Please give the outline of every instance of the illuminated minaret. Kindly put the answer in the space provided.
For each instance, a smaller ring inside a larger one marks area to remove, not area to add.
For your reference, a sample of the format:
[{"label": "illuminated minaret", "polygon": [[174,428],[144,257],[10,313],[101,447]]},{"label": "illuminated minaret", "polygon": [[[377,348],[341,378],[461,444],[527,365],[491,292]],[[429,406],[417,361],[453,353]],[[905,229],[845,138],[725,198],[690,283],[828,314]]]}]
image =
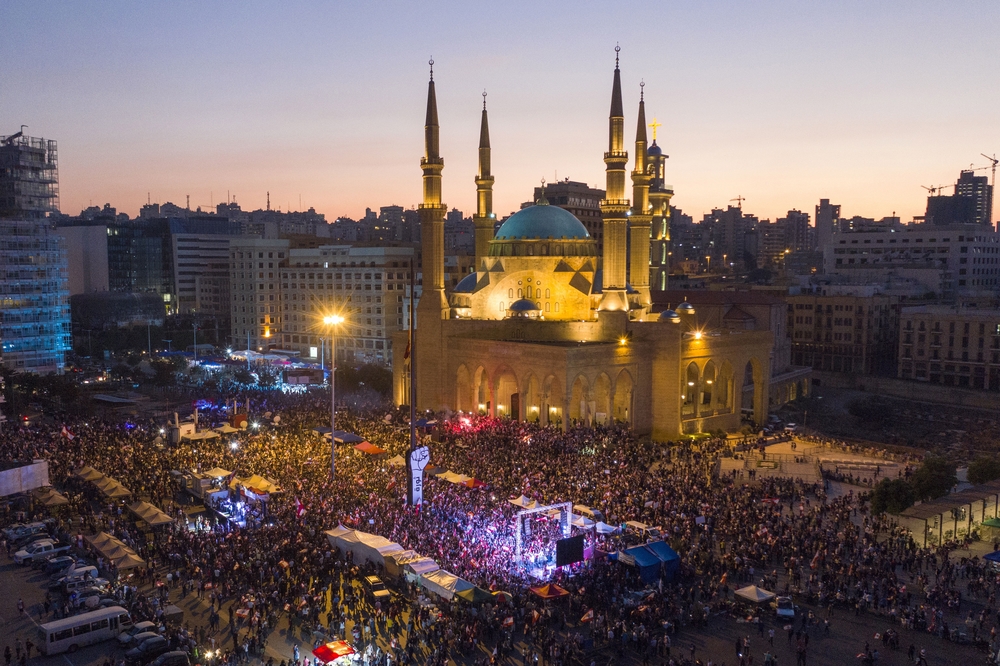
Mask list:
[{"label": "illuminated minaret", "polygon": [[633,205],[629,221],[630,261],[629,266],[629,283],[639,295],[639,303],[645,310],[651,302],[649,293],[650,239],[651,213],[649,201],[649,188],[651,176],[647,160],[647,141],[644,102],[644,83],[641,83],[635,146],[635,164],[632,172],[633,192]]},{"label": "illuminated minaret", "polygon": [[493,212],[493,189],[494,178],[491,174],[491,154],[486,99],[487,94],[484,90],[479,149],[479,171],[475,180],[477,188],[477,211],[473,219],[475,230],[475,242],[476,270],[485,270],[482,264],[488,254],[489,242],[493,239],[495,216]]},{"label": "illuminated minaret", "polygon": [[414,362],[416,378],[416,406],[421,409],[438,409],[441,405],[442,380],[440,359],[444,342],[442,320],[449,318],[450,312],[444,288],[444,220],[446,205],[441,202],[441,174],[444,164],[439,152],[439,131],[432,58],[428,93],[425,126],[425,154],[420,163],[423,174],[423,201],[418,208],[421,226],[422,276],[422,294],[417,305],[416,340],[414,347]]},{"label": "illuminated minaret", "polygon": [[624,150],[624,123],[618,55],[620,47],[616,46],[616,59],[609,124],[609,147],[603,158],[606,164],[606,198],[600,203],[603,222],[603,255],[602,260],[603,282],[603,294],[599,310],[627,310],[628,306],[626,294],[627,238],[627,215],[630,204],[625,195],[626,166],[629,154]]},{"label": "illuminated minaret", "polygon": [[650,126],[653,132],[653,141],[647,152],[648,160],[648,171],[652,177],[649,190],[652,220],[651,240],[650,283],[653,290],[664,291],[668,289],[668,279],[670,267],[670,200],[673,195],[672,186],[665,184],[665,161],[668,157],[657,144],[657,129],[662,125],[654,119]]}]

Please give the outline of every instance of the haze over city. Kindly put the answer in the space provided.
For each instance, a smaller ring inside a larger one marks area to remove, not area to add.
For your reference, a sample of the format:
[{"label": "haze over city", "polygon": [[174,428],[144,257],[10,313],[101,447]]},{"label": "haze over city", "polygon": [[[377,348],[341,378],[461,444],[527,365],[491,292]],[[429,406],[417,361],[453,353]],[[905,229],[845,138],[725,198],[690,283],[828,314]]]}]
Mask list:
[{"label": "haze over city", "polygon": [[505,3],[501,6],[299,3],[241,5],[78,3],[57,7],[11,0],[0,7],[0,22],[11,27],[0,42],[0,117],[6,134],[27,123],[29,134],[59,139],[61,211],[71,214],[106,201],[133,216],[147,199],[208,208],[233,196],[247,210],[264,206],[268,190],[273,208],[315,209],[331,219],[394,203],[408,207],[420,202],[419,168],[428,58],[434,56],[440,115],[444,202],[467,212],[475,207],[476,150],[482,90],[488,90],[498,215],[516,210],[541,179],[569,178],[601,186],[614,44],[620,44],[627,134],[633,133],[640,80],[645,81],[648,122],[656,117],[677,206],[696,217],[742,194],[746,211],[776,219],[792,208],[810,211],[821,196],[841,203],[846,215],[910,217],[923,214],[928,187],[953,182],[958,171],[1000,147],[994,37],[1000,24],[1000,10],[995,3],[767,3],[559,4]]}]

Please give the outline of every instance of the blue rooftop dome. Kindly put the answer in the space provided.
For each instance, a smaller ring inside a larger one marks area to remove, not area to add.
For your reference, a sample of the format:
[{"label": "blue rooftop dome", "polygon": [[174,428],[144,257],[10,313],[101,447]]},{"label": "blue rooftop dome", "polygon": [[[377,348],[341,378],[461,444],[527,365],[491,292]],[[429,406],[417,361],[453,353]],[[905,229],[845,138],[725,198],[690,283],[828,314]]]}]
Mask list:
[{"label": "blue rooftop dome", "polygon": [[517,312],[523,312],[538,311],[539,307],[533,302],[527,299],[520,299],[510,304],[508,311]]},{"label": "blue rooftop dome", "polygon": [[452,293],[473,293],[477,282],[477,277],[476,273],[470,273],[458,283]]},{"label": "blue rooftop dome", "polygon": [[540,204],[525,208],[517,212],[502,224],[495,237],[496,240],[526,240],[569,239],[590,240],[591,238],[586,228],[574,215],[559,207],[545,204]]}]

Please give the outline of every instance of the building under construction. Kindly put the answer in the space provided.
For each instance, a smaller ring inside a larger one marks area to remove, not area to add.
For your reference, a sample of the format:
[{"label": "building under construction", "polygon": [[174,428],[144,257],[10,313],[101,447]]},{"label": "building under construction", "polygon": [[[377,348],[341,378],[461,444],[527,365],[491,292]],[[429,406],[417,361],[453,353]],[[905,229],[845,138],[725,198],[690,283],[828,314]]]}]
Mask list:
[{"label": "building under construction", "polygon": [[25,219],[44,218],[48,213],[57,212],[59,207],[57,153],[57,141],[25,136],[22,131],[8,136],[0,136],[0,218],[13,219]]}]

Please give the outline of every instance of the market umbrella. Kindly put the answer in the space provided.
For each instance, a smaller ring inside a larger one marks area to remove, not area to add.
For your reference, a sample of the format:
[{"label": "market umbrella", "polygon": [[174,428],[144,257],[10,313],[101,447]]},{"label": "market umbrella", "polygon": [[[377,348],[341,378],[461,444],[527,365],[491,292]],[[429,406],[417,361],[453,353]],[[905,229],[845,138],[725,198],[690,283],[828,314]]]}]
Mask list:
[{"label": "market umbrella", "polygon": [[495,599],[499,602],[512,602],[513,598],[509,592],[503,591],[496,591],[492,593]]},{"label": "market umbrella", "polygon": [[342,657],[356,653],[354,649],[350,644],[345,641],[334,641],[321,645],[312,651],[313,655],[325,664],[335,661]]},{"label": "market umbrella", "polygon": [[489,592],[478,587],[474,587],[469,589],[457,592],[455,596],[456,596],[464,600],[475,604],[490,603],[495,600],[494,595]]},{"label": "market umbrella", "polygon": [[566,596],[570,594],[567,590],[555,584],[547,584],[541,586],[531,587],[530,591],[543,599],[552,599]]}]

